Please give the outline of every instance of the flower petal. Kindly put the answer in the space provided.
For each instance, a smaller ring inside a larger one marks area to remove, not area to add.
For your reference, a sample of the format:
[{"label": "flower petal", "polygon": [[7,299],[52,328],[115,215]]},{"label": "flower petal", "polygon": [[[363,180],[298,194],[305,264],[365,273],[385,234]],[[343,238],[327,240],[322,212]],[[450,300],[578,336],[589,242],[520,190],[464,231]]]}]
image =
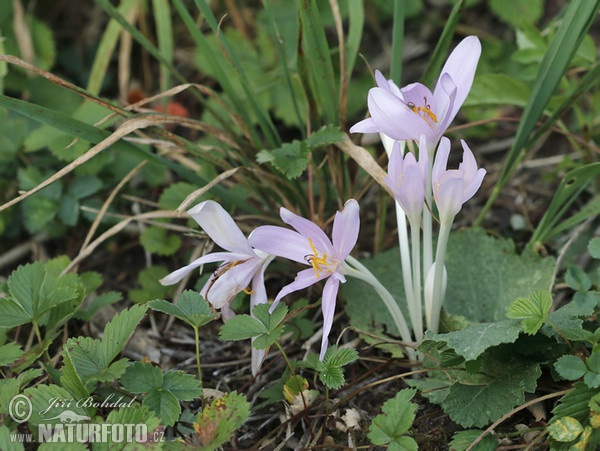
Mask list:
[{"label": "flower petal", "polygon": [[323,360],[325,354],[328,346],[328,337],[332,327],[335,310],[337,294],[338,293],[340,280],[336,277],[330,277],[327,281],[323,289],[322,302],[323,326],[323,331],[320,355],[320,360]]},{"label": "flower petal", "polygon": [[255,258],[231,267],[222,274],[216,278],[216,282],[212,276],[200,292],[211,305],[216,308],[221,308],[225,305],[228,305],[237,294],[249,286],[254,275],[261,266],[262,260]]},{"label": "flower petal", "polygon": [[244,235],[229,214],[225,211],[221,205],[211,200],[200,203],[187,212],[202,228],[217,245],[231,252],[243,253],[253,256],[253,252]]},{"label": "flower petal", "polygon": [[294,213],[284,208],[280,208],[280,216],[285,223],[291,226],[304,237],[307,243],[309,238],[311,239],[314,246],[322,253],[330,254],[333,253],[333,247],[330,240],[320,227],[313,222]]},{"label": "flower petal", "polygon": [[373,119],[370,117],[359,122],[352,126],[349,130],[350,133],[379,133],[379,128]]},{"label": "flower petal", "polygon": [[442,181],[438,186],[434,185],[434,196],[441,223],[451,223],[462,207],[462,197],[465,185],[465,181],[459,176],[457,171],[450,171],[445,174],[446,177],[442,177]]},{"label": "flower petal", "polygon": [[298,262],[306,264],[305,256],[312,254],[312,250],[306,237],[295,231],[283,227],[266,225],[256,228],[250,235],[248,239],[249,244],[258,250],[271,254]]},{"label": "flower petal", "polygon": [[439,180],[442,174],[446,171],[447,167],[448,159],[450,151],[450,141],[447,137],[442,137],[435,156],[435,159],[432,171],[432,182],[435,183]]},{"label": "flower petal", "polygon": [[280,300],[287,295],[293,292],[298,291],[316,283],[323,278],[317,277],[313,269],[310,268],[300,271],[293,282],[283,287],[276,297],[269,311],[272,312],[276,307]]},{"label": "flower petal", "polygon": [[342,211],[336,212],[333,224],[332,235],[332,240],[334,249],[337,254],[337,258],[341,261],[345,259],[350,253],[356,244],[358,237],[360,225],[359,208],[358,201],[351,199],[346,202]]},{"label": "flower petal", "polygon": [[417,139],[422,134],[430,135],[432,130],[425,120],[420,116],[411,110],[404,102],[387,90],[380,88],[372,88],[369,93],[368,100],[368,105],[372,118],[376,124],[379,132],[384,133],[390,137],[397,140]]},{"label": "flower petal", "polygon": [[449,74],[442,74],[438,82],[439,88],[436,87],[434,94],[437,118],[438,118],[437,131],[438,135],[436,141],[437,142],[441,136],[446,130],[458,112],[458,108],[454,109],[454,105],[456,104],[457,86]]},{"label": "flower petal", "polygon": [[380,139],[388,156],[388,158],[390,157],[394,147],[397,145],[399,146],[402,153],[404,152],[405,145],[405,141],[397,141],[383,133],[380,133]]},{"label": "flower petal", "polygon": [[189,264],[167,275],[158,282],[165,286],[172,285],[180,281],[189,273],[194,269],[208,263],[219,261],[236,261],[249,258],[244,254],[238,254],[227,252],[217,252],[213,253],[207,254],[195,260]]},{"label": "flower petal", "polygon": [[[455,117],[457,112],[464,102],[470,91],[478,63],[481,53],[481,44],[479,40],[476,36],[469,36],[460,42],[449,56],[441,71],[440,78],[445,74],[449,74],[457,88],[456,96],[452,110],[452,117]],[[437,91],[439,82],[435,89]]]}]

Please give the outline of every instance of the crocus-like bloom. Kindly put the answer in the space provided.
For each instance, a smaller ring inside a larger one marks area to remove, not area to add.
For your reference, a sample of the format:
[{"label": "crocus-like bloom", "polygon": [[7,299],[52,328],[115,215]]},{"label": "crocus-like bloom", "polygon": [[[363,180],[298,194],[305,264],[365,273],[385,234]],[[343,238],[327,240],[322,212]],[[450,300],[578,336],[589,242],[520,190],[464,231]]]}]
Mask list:
[{"label": "crocus-like bloom", "polygon": [[349,131],[353,133],[382,133],[395,140],[419,140],[421,135],[425,135],[431,153],[464,102],[471,88],[476,68],[481,52],[481,44],[476,36],[469,36],[460,42],[451,54],[445,64],[438,79],[433,94],[424,84],[414,83],[401,89],[392,81],[387,79],[377,70],[375,79],[378,86],[369,91],[368,106],[371,117],[357,123]]},{"label": "crocus-like bloom", "polygon": [[347,201],[342,211],[335,213],[331,241],[321,228],[314,223],[291,212],[283,207],[280,212],[283,221],[293,227],[296,231],[276,226],[261,226],[254,230],[249,238],[249,243],[257,249],[311,266],[310,268],[300,271],[294,281],[282,289],[275,299],[272,310],[284,296],[312,285],[327,278],[323,291],[322,300],[322,309],[324,322],[322,344],[320,358],[323,358],[328,345],[328,338],[332,325],[339,285],[346,281],[344,274],[344,262],[357,242],[359,229],[359,206],[356,200]]},{"label": "crocus-like bloom", "polygon": [[456,215],[461,209],[463,204],[475,194],[481,185],[486,172],[483,168],[478,169],[476,161],[472,152],[464,140],[461,140],[463,151],[463,159],[458,168],[459,169],[446,169],[450,150],[450,142],[448,138],[443,137],[438,148],[432,172],[432,179],[434,199],[437,206],[441,222],[446,224],[451,223]]},{"label": "crocus-like bloom", "polygon": [[391,190],[395,198],[400,205],[412,224],[418,223],[422,212],[425,200],[425,193],[428,177],[428,160],[427,149],[424,135],[422,135],[419,146],[419,160],[417,161],[413,153],[409,151],[403,157],[401,148],[398,142],[395,143],[388,165],[388,175],[385,180],[385,182]]},{"label": "crocus-like bloom", "polygon": [[[205,255],[197,259],[188,265],[173,272],[159,281],[164,285],[171,285],[177,283],[193,270],[207,263],[222,261],[223,263],[216,269],[202,289],[200,293],[215,309],[220,309],[224,320],[234,316],[229,304],[237,294],[242,291],[250,294],[250,312],[256,304],[268,302],[264,281],[264,271],[274,257],[262,251],[253,249],[249,244],[247,239],[231,217],[218,203],[209,200],[201,203],[189,210],[188,214],[199,224],[213,241],[228,252],[216,252]],[[264,351],[253,349],[252,370],[256,371],[264,355]]]}]

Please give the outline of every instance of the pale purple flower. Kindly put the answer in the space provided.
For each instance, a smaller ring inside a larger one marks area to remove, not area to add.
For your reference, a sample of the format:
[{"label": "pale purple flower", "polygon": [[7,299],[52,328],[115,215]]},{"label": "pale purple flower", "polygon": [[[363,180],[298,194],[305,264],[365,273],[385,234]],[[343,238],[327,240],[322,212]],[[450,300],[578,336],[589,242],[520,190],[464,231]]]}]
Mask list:
[{"label": "pale purple flower", "polygon": [[478,61],[481,53],[481,45],[477,36],[469,36],[461,41],[450,55],[444,66],[438,79],[433,94],[425,85],[418,83],[409,84],[400,90],[393,81],[387,79],[377,70],[376,75],[377,87],[370,89],[368,97],[368,106],[371,117],[357,123],[349,131],[353,133],[382,133],[395,140],[419,140],[421,135],[425,135],[431,152],[433,150],[464,102],[471,88]]},{"label": "pale purple flower", "polygon": [[401,147],[397,141],[394,145],[388,165],[388,175],[385,179],[385,182],[392,192],[396,200],[400,205],[412,224],[418,224],[425,202],[425,194],[428,178],[428,155],[425,136],[422,134],[419,146],[419,160],[417,161],[414,154],[409,151],[403,157]]},{"label": "pale purple flower", "polygon": [[[199,293],[216,309],[220,309],[224,320],[231,318],[234,314],[230,307],[230,303],[236,295],[242,291],[250,294],[250,312],[258,304],[267,302],[267,295],[264,280],[264,271],[274,257],[262,251],[253,249],[242,232],[228,213],[218,203],[209,200],[201,203],[189,210],[188,214],[198,223],[215,243],[228,252],[216,252],[205,255],[195,260],[188,265],[173,272],[161,279],[160,283],[164,285],[171,285],[177,283],[193,270],[207,263],[222,261],[223,262],[213,273]],[[264,355],[264,350],[253,349],[252,369],[255,374]]]},{"label": "pale purple flower", "polygon": [[486,172],[483,168],[478,169],[476,161],[472,152],[464,140],[461,140],[463,151],[463,159],[458,168],[459,169],[447,169],[447,164],[450,151],[450,142],[448,138],[443,137],[438,148],[432,171],[432,181],[434,198],[437,206],[441,223],[451,223],[466,201],[473,197],[481,185]]},{"label": "pale purple flower", "polygon": [[322,296],[323,334],[320,358],[323,358],[328,345],[328,336],[332,327],[339,284],[346,281],[344,274],[344,262],[357,242],[360,223],[359,216],[359,203],[352,199],[347,201],[342,211],[336,213],[333,223],[332,240],[330,240],[320,227],[309,220],[299,216],[284,208],[279,211],[283,221],[294,228],[294,230],[276,226],[261,226],[254,230],[249,238],[249,243],[254,247],[268,253],[286,258],[310,266],[310,268],[299,272],[294,281],[283,288],[276,297],[271,308],[272,311],[282,298],[291,293],[305,288],[322,280],[326,280]]}]

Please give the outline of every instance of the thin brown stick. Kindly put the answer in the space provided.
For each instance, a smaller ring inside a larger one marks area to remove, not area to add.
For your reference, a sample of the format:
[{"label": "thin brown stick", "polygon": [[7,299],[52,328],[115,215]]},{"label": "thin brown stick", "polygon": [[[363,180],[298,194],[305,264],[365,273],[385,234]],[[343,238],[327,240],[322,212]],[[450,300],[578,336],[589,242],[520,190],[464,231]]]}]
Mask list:
[{"label": "thin brown stick", "polygon": [[346,64],[346,53],[342,20],[339,8],[338,0],[329,0],[335,24],[336,32],[338,40],[340,73],[340,106],[339,104],[340,112],[340,125],[343,131],[345,128],[347,102],[348,80],[348,74]]},{"label": "thin brown stick", "polygon": [[335,144],[338,148],[347,154],[357,162],[361,168],[362,168],[387,192],[392,196],[393,196],[389,188],[384,181],[387,175],[385,171],[379,165],[368,151],[364,148],[353,143],[346,134],[342,142]]},{"label": "thin brown stick", "polygon": [[133,168],[119,183],[112,191],[108,197],[103,204],[92,224],[85,239],[81,247],[81,251],[88,245],[98,227],[100,222],[104,216],[110,205],[116,196],[116,195],[127,182],[145,165],[147,161],[144,160]]}]

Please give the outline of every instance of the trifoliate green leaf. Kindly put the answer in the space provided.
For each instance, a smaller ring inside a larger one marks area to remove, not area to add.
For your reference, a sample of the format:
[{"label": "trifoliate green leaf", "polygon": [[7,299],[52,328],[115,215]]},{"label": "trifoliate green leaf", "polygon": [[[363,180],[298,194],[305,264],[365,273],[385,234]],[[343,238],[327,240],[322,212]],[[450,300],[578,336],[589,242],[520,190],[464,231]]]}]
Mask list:
[{"label": "trifoliate green leaf", "polygon": [[534,335],[542,327],[548,316],[552,303],[552,298],[550,292],[540,291],[536,291],[531,294],[529,298],[519,298],[512,302],[507,310],[507,317],[514,319],[521,319],[523,328],[527,334]]},{"label": "trifoliate green leaf", "polygon": [[100,356],[104,362],[108,363],[114,359],[123,349],[146,313],[147,306],[143,305],[134,305],[129,308],[123,310],[114,316],[112,320],[106,325],[102,338],[100,346]]},{"label": "trifoliate green leaf", "polygon": [[121,379],[121,383],[126,390],[132,393],[148,393],[155,389],[162,387],[164,380],[164,376],[161,369],[150,364],[136,362],[129,366],[129,367]]},{"label": "trifoliate green leaf", "polygon": [[155,415],[162,419],[163,425],[172,426],[178,420],[181,413],[181,407],[179,401],[174,394],[166,390],[153,390],[145,396],[142,402],[142,405],[149,407]]},{"label": "trifoliate green leaf", "polygon": [[560,376],[567,380],[576,380],[581,378],[587,371],[586,363],[579,358],[573,355],[564,355],[555,362],[554,367]]},{"label": "trifoliate green leaf", "polygon": [[310,148],[306,141],[302,141],[294,140],[293,142],[284,144],[279,148],[271,150],[261,150],[257,155],[257,162],[260,164],[269,162],[289,179],[294,179],[300,176],[306,169],[308,165],[310,153]]},{"label": "trifoliate green leaf", "polygon": [[321,360],[317,365],[317,369],[321,382],[331,389],[337,389],[342,387],[345,383],[345,379],[342,367],[357,360],[359,355],[355,349],[339,349],[335,346],[332,346],[327,350],[322,362]]},{"label": "trifoliate green leaf", "polygon": [[260,304],[254,307],[253,314],[257,317],[252,317],[249,315],[237,315],[226,322],[221,328],[219,334],[220,340],[239,340],[255,338],[253,346],[257,349],[265,349],[277,341],[283,332],[283,325],[281,323],[287,314],[288,310],[286,304],[280,303],[270,315],[268,304]]},{"label": "trifoliate green leaf", "polygon": [[219,334],[219,338],[224,341],[229,340],[235,341],[247,339],[269,333],[268,328],[262,323],[255,318],[244,314],[242,315],[237,315],[222,325]]},{"label": "trifoliate green leaf", "polygon": [[200,383],[194,376],[178,371],[170,371],[164,374],[161,369],[150,364],[136,362],[129,367],[121,379],[121,383],[126,390],[133,393],[147,393],[141,404],[150,408],[156,416],[162,419],[164,425],[173,425],[179,418],[181,411],[180,400],[191,400],[201,395]]},{"label": "trifoliate green leaf", "polygon": [[378,414],[372,421],[369,430],[368,436],[372,443],[376,445],[384,445],[389,444],[388,449],[397,449],[418,450],[416,442],[411,438],[404,435],[408,432],[414,421],[418,405],[410,402],[417,391],[413,389],[404,389],[397,393],[395,397],[386,401],[382,407],[382,413]]},{"label": "trifoliate green leaf", "polygon": [[185,373],[182,371],[169,371],[164,374],[164,380],[162,386],[162,390],[167,390],[174,394],[180,401],[189,401],[201,396],[201,391],[199,382],[197,378],[190,374]]},{"label": "trifoliate green leaf", "polygon": [[39,320],[47,312],[52,309],[58,308],[61,304],[82,299],[77,299],[80,294],[79,290],[81,286],[76,275],[72,274],[61,277],[49,269],[51,261],[45,265],[40,262],[35,262],[30,264],[20,266],[12,273],[7,282],[8,290],[10,295],[7,301],[2,303],[0,309],[0,327],[12,327],[35,320]]},{"label": "trifoliate green leaf", "polygon": [[148,303],[151,308],[173,316],[187,323],[193,327],[198,328],[217,318],[220,314],[214,313],[207,301],[197,292],[190,290],[186,290],[180,296],[176,304],[162,300],[154,300]]},{"label": "trifoliate green leaf", "polygon": [[126,361],[115,362],[115,366],[109,365],[112,361],[123,349],[146,312],[147,306],[135,305],[118,313],[106,326],[101,340],[84,337],[69,338],[64,346],[63,352],[67,354],[81,380],[89,388],[98,381],[107,381],[114,380],[122,374]]}]

